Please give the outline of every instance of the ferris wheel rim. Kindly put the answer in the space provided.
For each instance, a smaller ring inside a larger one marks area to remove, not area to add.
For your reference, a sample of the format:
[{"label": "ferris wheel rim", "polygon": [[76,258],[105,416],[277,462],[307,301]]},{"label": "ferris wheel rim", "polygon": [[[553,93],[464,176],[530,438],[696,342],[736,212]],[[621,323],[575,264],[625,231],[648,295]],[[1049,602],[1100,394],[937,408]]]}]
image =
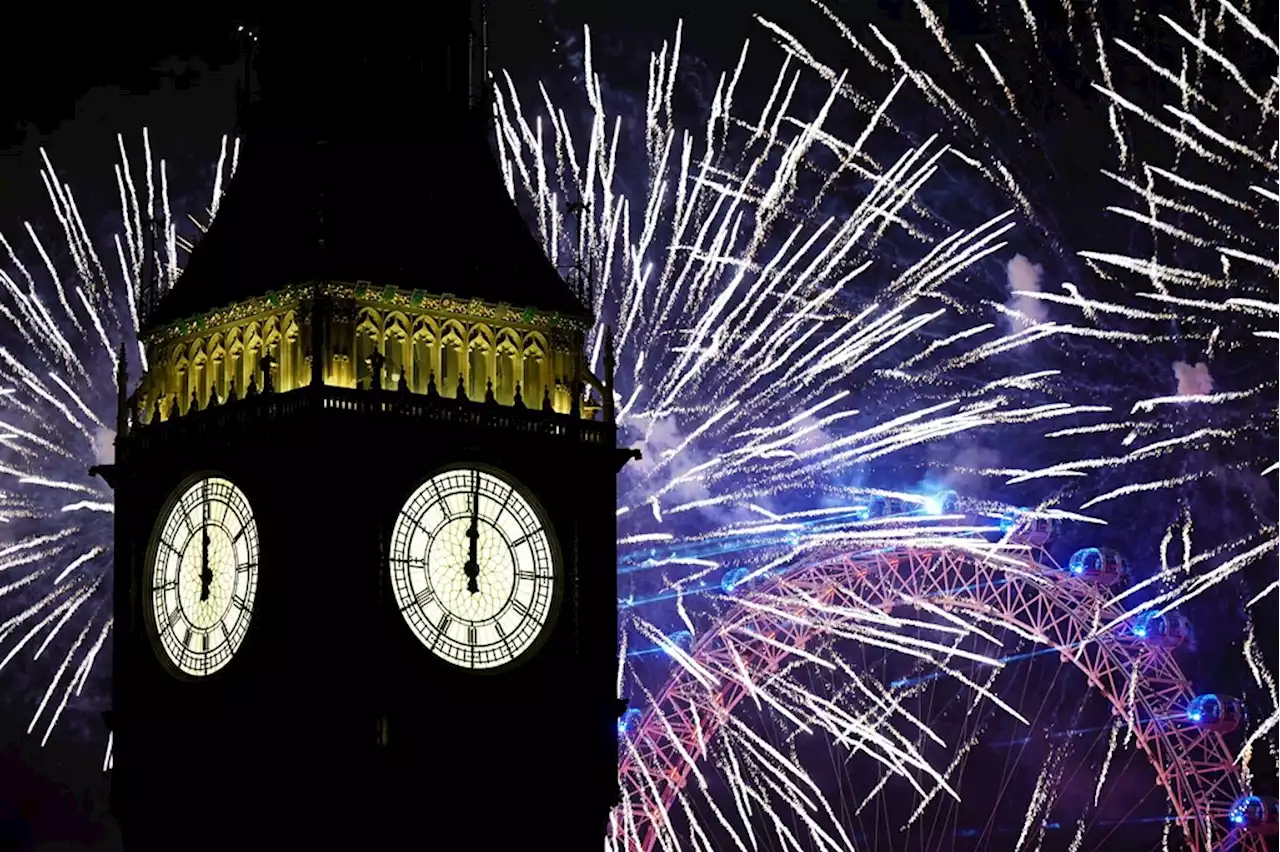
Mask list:
[{"label": "ferris wheel rim", "polygon": [[[1106,606],[1096,587],[1065,572],[1040,545],[1026,545],[1024,559],[1020,561],[1005,587],[1030,587],[1055,604],[1056,619],[1013,620],[1011,611],[993,610],[1007,619],[1005,626],[1042,645],[1058,649],[1108,701],[1129,728],[1175,812],[1174,817],[1194,852],[1207,852],[1225,840],[1235,848],[1266,850],[1261,841],[1248,835],[1241,837],[1221,824],[1236,797],[1243,791],[1238,770],[1221,733],[1198,730],[1187,724],[1169,734],[1162,726],[1141,721],[1164,718],[1171,706],[1189,701],[1195,695],[1173,656],[1173,649],[1128,636],[1122,631],[1101,631],[1121,611]],[[763,598],[781,599],[778,590],[795,584],[807,574],[838,566],[832,573],[861,583],[888,578],[904,579],[897,565],[943,558],[1001,571],[999,566],[944,546],[902,546],[871,551],[834,549],[828,546],[737,598],[729,611],[717,619],[717,628],[697,635],[687,654],[694,660],[707,656],[728,629],[758,614],[748,603]],[[624,784],[638,773],[635,762],[644,760],[640,743],[652,753],[662,753],[662,742],[675,728],[656,711],[672,700],[690,677],[683,666],[654,694],[623,754],[619,771]],[[677,748],[701,761],[711,742],[750,689],[730,680],[714,693],[714,709],[697,723],[696,741],[681,741]],[[638,848],[651,852],[660,832],[653,819],[655,803],[663,819],[687,781],[691,768],[686,760],[660,760],[667,767],[659,802],[644,801],[631,819],[645,820],[649,828]],[[1132,675],[1117,689],[1116,673],[1143,671],[1141,681],[1154,683],[1165,708],[1154,707],[1146,692],[1131,687]],[[1082,629],[1080,600],[1093,605],[1091,630]],[[1172,740],[1176,761],[1165,767],[1159,747]],[[1056,642],[1048,631],[1066,626],[1074,632]],[[957,597],[938,606],[963,610],[967,602]],[[796,631],[801,648],[819,630]],[[1194,758],[1195,771],[1181,771],[1180,760]],[[913,605],[902,597],[920,598],[898,594],[891,606]],[[1120,665],[1107,654],[1107,650],[1126,653]],[[1215,766],[1220,771],[1213,783],[1202,783]],[[1062,606],[1062,599],[1069,595],[1075,606]],[[1161,674],[1159,678],[1145,676],[1148,670]],[[766,666],[776,667],[781,654]]]}]

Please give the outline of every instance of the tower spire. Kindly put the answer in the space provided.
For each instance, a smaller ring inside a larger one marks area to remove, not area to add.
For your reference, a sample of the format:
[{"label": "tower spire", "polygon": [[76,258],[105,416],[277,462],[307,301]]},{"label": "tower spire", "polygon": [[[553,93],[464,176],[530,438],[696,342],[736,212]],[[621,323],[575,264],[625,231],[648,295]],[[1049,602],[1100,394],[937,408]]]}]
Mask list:
[{"label": "tower spire", "polygon": [[122,344],[120,348],[117,360],[117,370],[116,374],[117,394],[116,442],[120,441],[128,435],[129,427],[130,402],[128,392],[128,364],[126,347]]},{"label": "tower spire", "polygon": [[614,422],[614,394],[613,390],[616,365],[613,344],[613,335],[611,326],[606,325],[603,329],[604,369],[602,396],[602,415],[605,422],[610,423]]}]

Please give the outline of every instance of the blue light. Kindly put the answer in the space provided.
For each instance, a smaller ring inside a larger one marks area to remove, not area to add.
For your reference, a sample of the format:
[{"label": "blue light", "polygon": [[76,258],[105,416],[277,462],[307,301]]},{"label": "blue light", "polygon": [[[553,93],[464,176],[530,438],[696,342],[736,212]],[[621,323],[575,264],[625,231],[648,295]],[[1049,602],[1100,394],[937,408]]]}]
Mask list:
[{"label": "blue light", "polygon": [[1147,630],[1145,625],[1141,625],[1134,628],[1133,631],[1134,635],[1140,638],[1145,638],[1147,634]]},{"label": "blue light", "polygon": [[[690,632],[686,630],[681,630],[670,634],[667,637],[672,644],[686,651],[692,646],[692,636]],[[668,649],[667,654],[672,654]]]},{"label": "blue light", "polygon": [[631,732],[634,732],[638,727],[643,713],[637,708],[628,708],[620,718],[618,722],[618,732],[620,736],[624,736]]},{"label": "blue light", "polygon": [[1229,819],[1232,824],[1238,826],[1248,826],[1255,825],[1260,827],[1268,821],[1267,806],[1263,799],[1254,795],[1246,795],[1236,800],[1229,812]]},{"label": "blue light", "polygon": [[924,498],[922,504],[922,508],[925,513],[931,515],[940,515],[944,512],[941,500],[935,496],[929,496]]},{"label": "blue light", "polygon": [[1198,710],[1192,710],[1188,715],[1189,719],[1193,722],[1198,722],[1202,720],[1202,713]]},{"label": "blue light", "polygon": [[749,572],[745,567],[738,567],[729,570],[723,576],[721,582],[721,589],[726,594],[731,594],[742,584]]}]

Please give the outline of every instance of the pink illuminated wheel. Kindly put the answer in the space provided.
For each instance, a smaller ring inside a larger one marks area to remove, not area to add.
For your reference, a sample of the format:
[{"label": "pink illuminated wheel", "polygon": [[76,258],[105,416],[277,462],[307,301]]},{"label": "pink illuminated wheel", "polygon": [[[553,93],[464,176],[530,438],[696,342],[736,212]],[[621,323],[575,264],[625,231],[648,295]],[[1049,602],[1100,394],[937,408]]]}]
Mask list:
[{"label": "pink illuminated wheel", "polygon": [[923,606],[972,617],[1058,651],[1063,661],[1073,663],[1108,701],[1152,766],[1158,783],[1167,795],[1174,822],[1194,852],[1209,852],[1226,847],[1257,852],[1270,848],[1259,834],[1233,830],[1232,809],[1245,792],[1234,756],[1220,732],[1189,722],[1186,711],[1197,696],[1175,660],[1169,642],[1149,641],[1122,626],[1098,633],[1122,612],[1105,604],[1111,593],[1094,578],[1061,568],[1045,550],[1023,538],[1021,546],[980,559],[981,548],[942,545],[936,549],[903,547],[863,553],[831,549],[743,589],[711,630],[700,631],[688,653],[714,680],[714,685],[680,665],[643,711],[637,712],[621,738],[620,759],[624,802],[614,812],[608,839],[609,849],[630,852],[671,848],[672,823],[667,814],[691,779],[692,766],[707,759],[709,746],[759,680],[797,661],[805,648],[842,627],[848,618],[825,613],[836,608],[879,610]]}]

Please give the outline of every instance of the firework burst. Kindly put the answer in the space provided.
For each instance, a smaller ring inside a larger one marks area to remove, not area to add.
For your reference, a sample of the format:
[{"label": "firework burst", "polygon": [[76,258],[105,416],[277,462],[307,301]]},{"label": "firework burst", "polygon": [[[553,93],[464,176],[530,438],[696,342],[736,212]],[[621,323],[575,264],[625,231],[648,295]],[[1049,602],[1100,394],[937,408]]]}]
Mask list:
[{"label": "firework burst", "polygon": [[[1060,211],[1079,209],[1064,185],[1112,200],[1096,215],[1072,216],[1075,235],[1054,260],[1071,278],[1054,289],[1032,274],[1014,289],[1009,306],[1026,324],[1025,333],[1087,368],[1075,378],[1115,412],[1081,419],[1046,433],[1061,449],[1036,453],[1032,466],[986,468],[1012,485],[1035,483],[1060,491],[1057,504],[1096,516],[1166,528],[1150,559],[1160,566],[1110,602],[1121,611],[1100,629],[1115,632],[1143,612],[1167,613],[1193,602],[1234,626],[1220,638],[1240,646],[1253,681],[1256,727],[1245,739],[1239,759],[1247,775],[1256,746],[1265,741],[1274,768],[1280,719],[1274,670],[1277,522],[1277,418],[1275,373],[1280,272],[1277,110],[1280,106],[1275,25],[1260,8],[1220,0],[1161,7],[1068,3],[1033,11],[1027,4],[981,4],[985,23],[1001,36],[1001,52],[954,43],[924,2],[914,8],[941,48],[938,56],[906,55],[873,25],[867,39],[841,25],[841,34],[874,68],[898,67],[971,146],[976,167],[1004,186],[1030,224],[1061,246]],[[831,71],[783,29],[767,23],[797,60],[826,75]],[[1082,133],[1053,133],[1050,121],[1027,121],[1039,110],[1082,128]],[[1101,166],[1100,181],[1078,175],[1079,162]],[[1073,97],[1063,77],[1084,80],[1085,97]],[[889,61],[869,48],[887,49]]]},{"label": "firework burst", "polygon": [[[925,620],[891,618],[874,607],[832,604],[825,592],[777,582],[816,551],[944,550],[1017,565],[997,540],[1011,507],[961,499],[943,490],[944,474],[921,471],[927,445],[954,470],[960,439],[985,431],[1038,433],[1044,422],[1109,410],[1055,399],[1056,370],[1020,371],[1012,354],[1042,337],[1005,306],[1004,274],[984,282],[979,261],[1005,248],[1015,209],[959,227],[922,204],[922,191],[947,165],[990,177],[978,157],[928,138],[879,162],[880,138],[903,139],[888,113],[913,72],[906,68],[881,103],[861,104],[868,119],[853,143],[830,131],[847,78],[819,67],[826,94],[807,115],[798,102],[799,71],[786,59],[762,113],[745,120],[733,106],[748,51],[716,87],[707,125],[695,134],[677,131],[671,105],[681,32],[652,58],[644,130],[649,165],[644,196],[619,190],[619,141],[630,134],[621,117],[609,116],[585,35],[586,143],[545,90],[535,119],[508,78],[496,102],[499,153],[512,197],[529,205],[551,258],[591,285],[600,324],[590,344],[594,362],[617,346],[617,413],[620,431],[645,452],[645,461],[624,471],[619,497],[620,605],[625,614],[618,690],[632,696],[622,757],[629,804],[616,815],[612,842],[626,848],[712,848],[730,841],[745,849],[761,830],[789,849],[799,829],[828,848],[853,847],[837,810],[795,754],[798,742],[819,732],[912,785],[921,805],[903,820],[911,826],[934,798],[958,796],[947,779],[970,749],[955,742],[943,761],[922,746],[939,735],[902,705],[938,679],[961,684],[969,713],[981,704],[1029,724],[993,687],[994,673],[968,678],[953,663],[958,658],[999,670],[1004,660],[960,645],[979,636],[1001,645],[975,618],[916,599]],[[840,642],[886,649],[932,669],[900,691],[854,670]],[[733,700],[700,709],[694,696],[721,690],[749,698],[761,715],[749,724],[729,713]],[[1063,770],[1060,758],[1042,776],[1032,811],[1042,813]],[[845,216],[815,215],[828,193],[848,204]],[[877,467],[890,469],[898,488],[875,486]],[[697,807],[681,792],[686,778],[704,792]],[[788,730],[774,743],[760,733],[779,722]],[[1045,507],[1041,517],[1095,519]],[[787,627],[798,619],[813,628],[806,640]],[[813,669],[837,672],[839,684],[812,677]]]},{"label": "firework burst", "polygon": [[[0,596],[4,603],[4,620],[0,622],[0,667],[32,696],[34,710],[27,733],[42,727],[41,742],[47,741],[71,700],[91,684],[84,709],[102,708],[110,655],[103,653],[111,631],[112,495],[104,483],[89,474],[90,466],[111,460],[114,438],[115,378],[120,356],[132,353],[145,368],[145,354],[138,342],[138,298],[144,275],[153,275],[163,290],[179,275],[178,252],[190,248],[172,214],[167,162],[154,162],[149,137],[142,131],[142,163],[130,160],[123,137],[117,138],[120,160],[115,169],[123,227],[104,260],[86,226],[70,185],[63,183],[44,150],[41,176],[63,240],[53,253],[32,224],[22,223],[28,246],[0,235],[11,269],[0,269],[1,313],[16,349],[0,348],[2,475],[8,483],[0,495],[0,517],[9,533],[0,554]],[[238,146],[230,151],[224,138],[211,202],[202,219],[191,218],[193,229],[203,231],[217,209],[223,175],[233,171]],[[44,683],[26,683],[21,673],[49,672]],[[33,253],[39,264],[23,261]]]},{"label": "firework burst", "polygon": [[[1246,623],[1243,653],[1256,687],[1258,724],[1244,739],[1239,761],[1248,775],[1254,748],[1264,742],[1275,766],[1280,699],[1272,672],[1277,662],[1259,647],[1253,614],[1262,620],[1265,636],[1274,637],[1277,533],[1277,386],[1275,370],[1280,314],[1280,178],[1277,123],[1280,82],[1274,74],[1280,49],[1264,27],[1226,0],[1202,8],[1195,4],[1152,22],[1145,49],[1116,38],[1111,50],[1138,59],[1150,79],[1127,87],[1108,77],[1095,87],[1122,115],[1115,121],[1118,164],[1105,175],[1130,195],[1128,202],[1108,207],[1108,213],[1131,221],[1143,238],[1132,240],[1126,250],[1081,252],[1100,277],[1099,289],[1124,292],[1123,300],[1076,294],[1075,305],[1089,324],[1100,324],[1100,311],[1151,337],[1155,354],[1169,351],[1154,341],[1172,334],[1179,354],[1170,364],[1171,392],[1133,401],[1126,420],[1099,425],[1122,437],[1123,453],[1082,461],[1077,468],[1121,467],[1130,481],[1092,497],[1087,506],[1130,495],[1175,488],[1185,509],[1180,523],[1171,526],[1161,545],[1161,571],[1117,598],[1129,617],[1142,611],[1169,612],[1230,581],[1238,590]],[[1169,43],[1176,44],[1179,64],[1169,68]]]}]

